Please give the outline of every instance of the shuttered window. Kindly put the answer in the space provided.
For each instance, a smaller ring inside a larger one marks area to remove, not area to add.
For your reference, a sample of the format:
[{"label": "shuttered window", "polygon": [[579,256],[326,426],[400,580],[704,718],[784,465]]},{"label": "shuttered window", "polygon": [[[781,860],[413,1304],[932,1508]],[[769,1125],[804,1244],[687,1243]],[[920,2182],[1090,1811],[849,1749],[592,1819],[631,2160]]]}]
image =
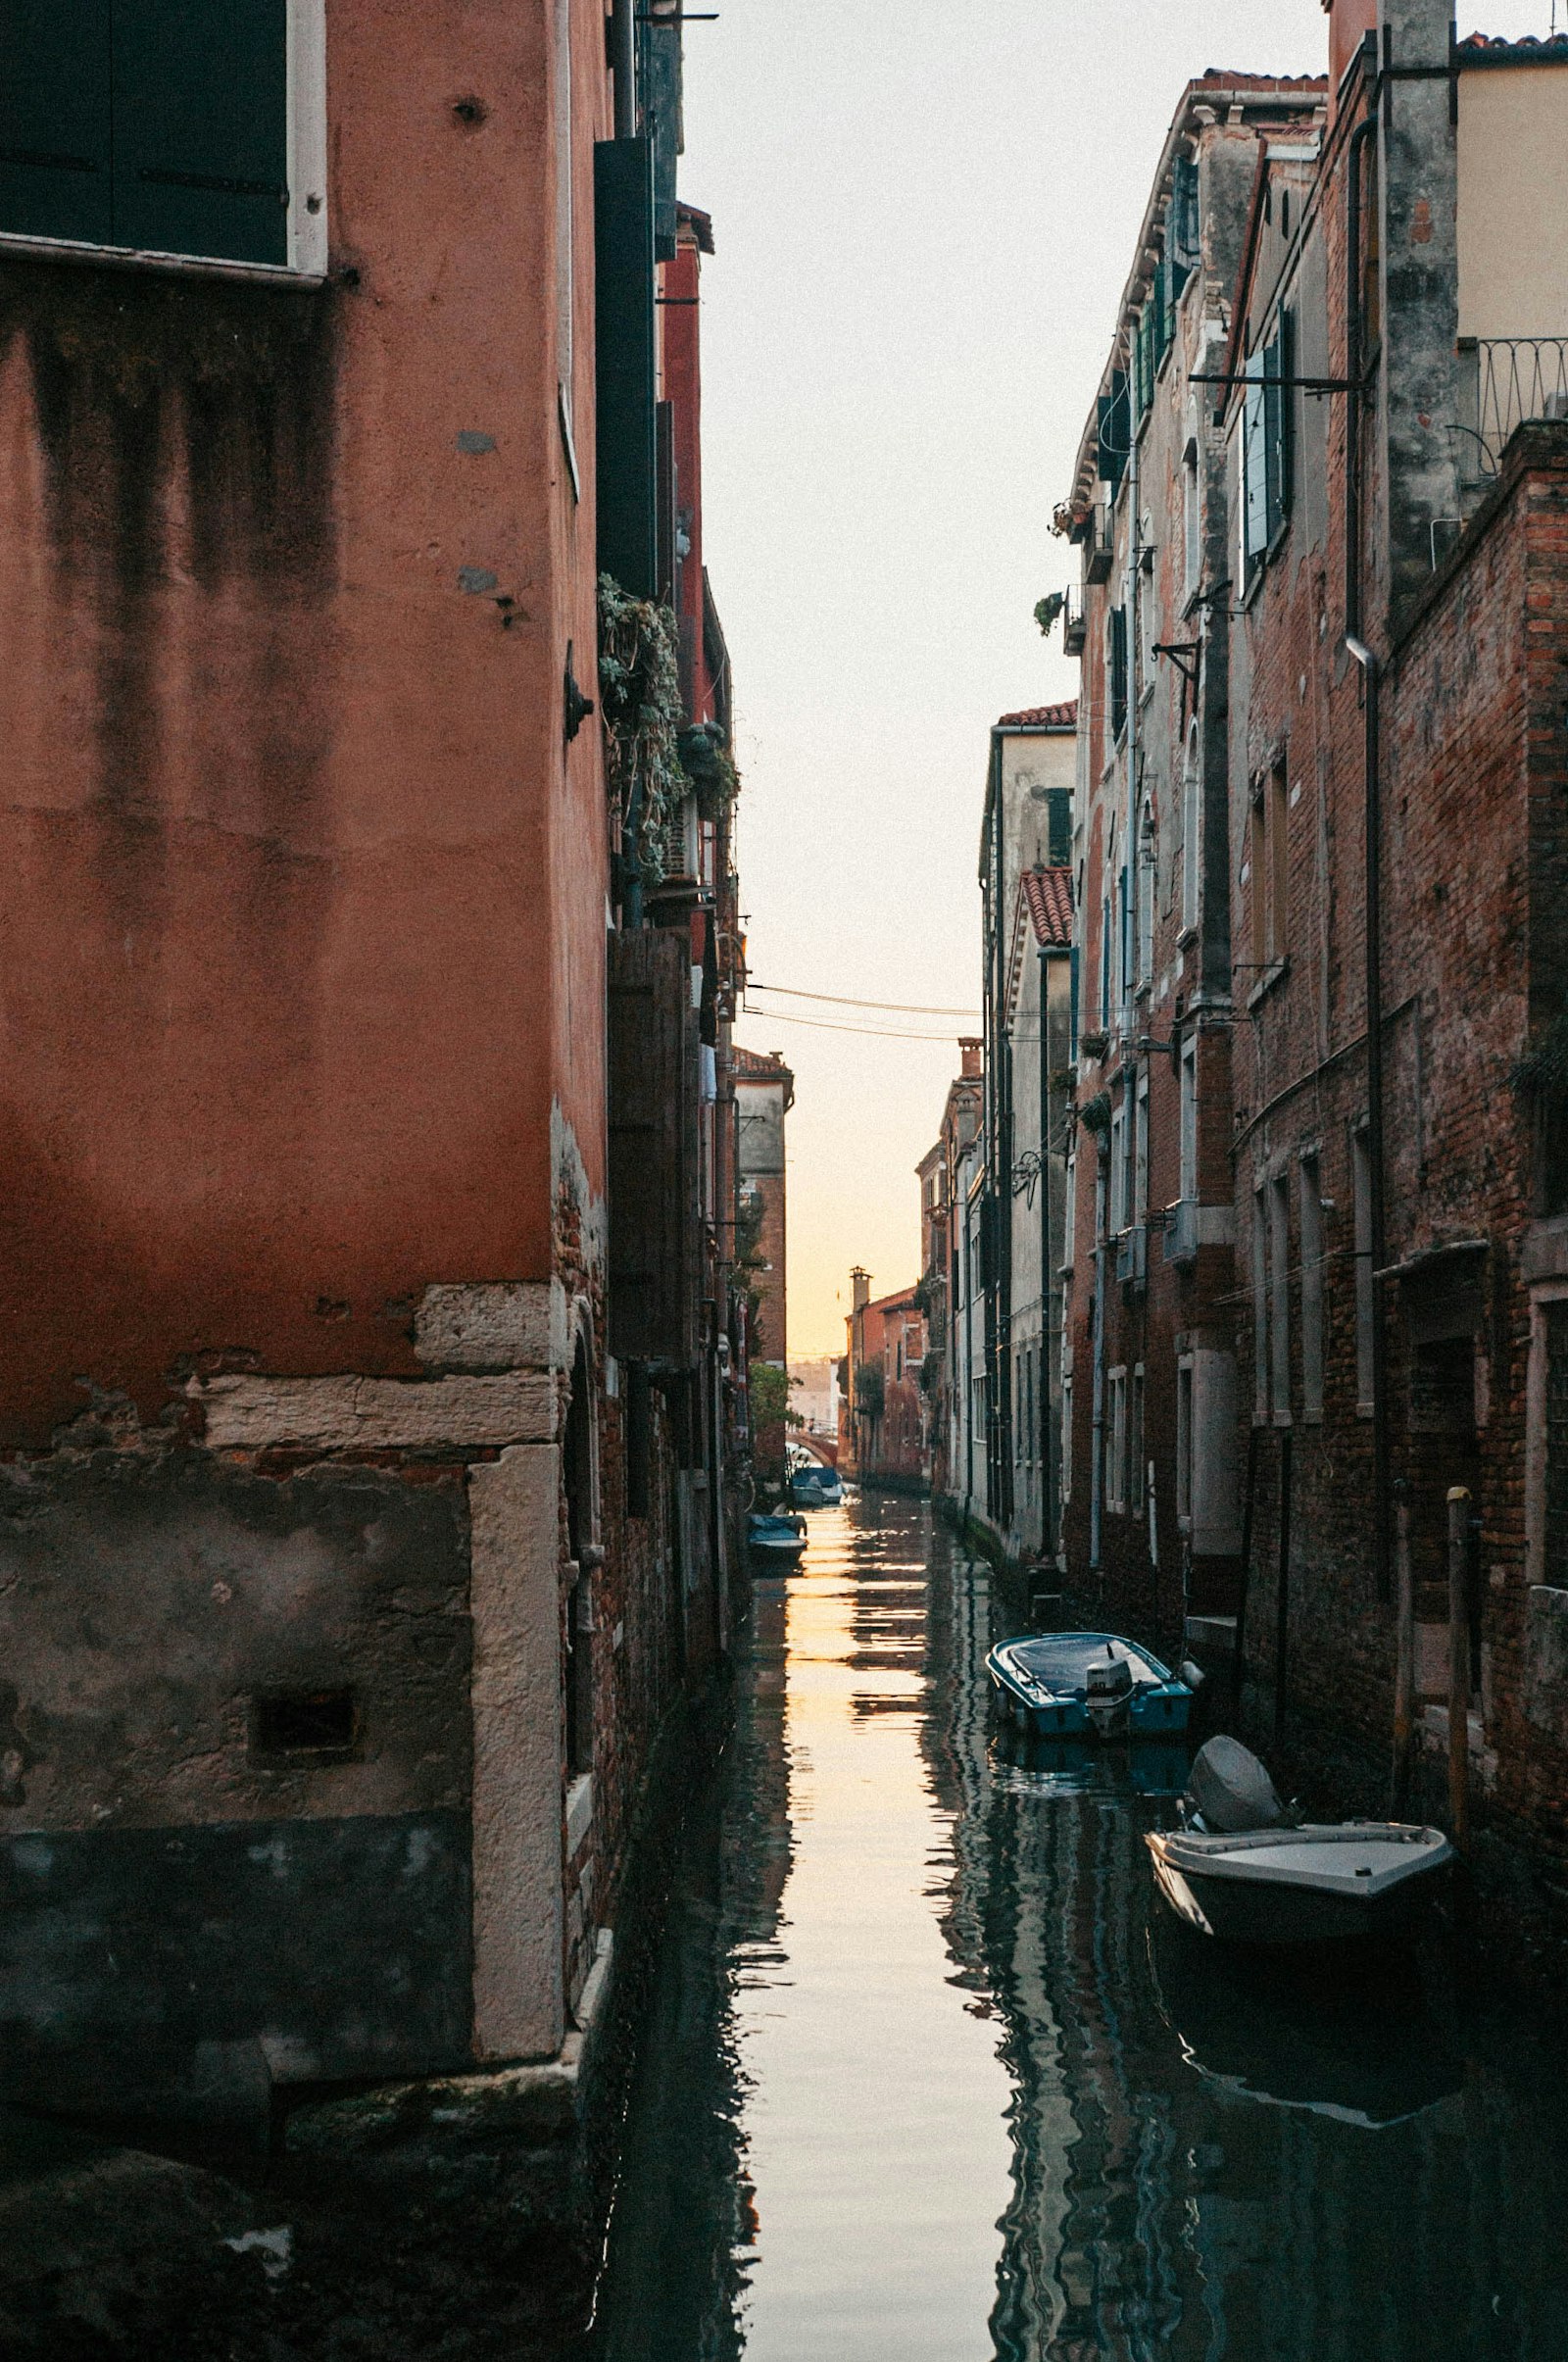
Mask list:
[{"label": "shuttered window", "polygon": [[1113,495],[1121,480],[1129,454],[1131,441],[1128,388],[1125,371],[1112,370],[1110,392],[1099,396],[1097,405],[1098,436],[1097,465],[1100,476],[1109,485]]},{"label": "shuttered window", "polygon": [[647,928],[609,937],[609,1093],[610,1348],[619,1357],[686,1367],[696,1356],[700,1265],[699,1018],[692,1007],[690,941],[686,926],[666,929]]},{"label": "shuttered window", "polygon": [[1250,357],[1246,365],[1242,427],[1244,558],[1249,565],[1262,560],[1291,512],[1294,487],[1293,417],[1294,413],[1293,318],[1282,313],[1274,340]]},{"label": "shuttered window", "polygon": [[656,373],[654,191],[652,149],[647,138],[599,142],[595,148],[596,379],[599,567],[636,598],[659,597],[657,396]]},{"label": "shuttered window", "polygon": [[285,266],[289,259],[288,0],[0,0],[0,231],[187,256]]}]

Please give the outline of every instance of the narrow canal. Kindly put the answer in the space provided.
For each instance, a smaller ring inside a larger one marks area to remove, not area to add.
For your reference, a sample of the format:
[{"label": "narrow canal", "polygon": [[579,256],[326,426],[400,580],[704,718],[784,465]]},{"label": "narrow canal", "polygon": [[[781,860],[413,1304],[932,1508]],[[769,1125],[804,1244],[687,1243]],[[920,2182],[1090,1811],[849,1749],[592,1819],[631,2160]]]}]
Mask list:
[{"label": "narrow canal", "polygon": [[760,1583],[746,1686],[724,1769],[694,1818],[659,1970],[595,2328],[597,2362],[1071,2362],[1108,2355],[1132,2362],[1557,2362],[1568,2355],[1568,2151],[1561,2070],[1528,2031],[1457,2002],[1444,1954],[1261,1976],[1165,1920],[1152,1897],[1142,1832],[1170,1813],[1187,1760],[1181,1748],[1052,1758],[999,1736],[989,1723],[982,1663],[997,1613],[990,1579],[914,1502],[871,1497],[814,1516],[800,1573]]}]

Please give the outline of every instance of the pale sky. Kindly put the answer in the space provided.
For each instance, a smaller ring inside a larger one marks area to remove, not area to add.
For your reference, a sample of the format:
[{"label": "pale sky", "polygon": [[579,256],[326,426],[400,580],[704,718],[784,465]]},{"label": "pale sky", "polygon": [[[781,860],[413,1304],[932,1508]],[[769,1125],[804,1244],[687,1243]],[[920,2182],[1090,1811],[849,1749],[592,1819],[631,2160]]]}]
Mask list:
[{"label": "pale sky", "polygon": [[[716,253],[704,271],[705,551],[734,662],[741,769],[740,859],[752,972],[765,986],[978,1011],[978,838],[989,725],[1002,712],[1077,694],[1077,665],[1034,626],[1033,603],[1076,574],[1073,553],[1050,532],[1102,368],[1153,169],[1184,81],[1209,67],[1296,74],[1324,70],[1327,22],[1316,0],[715,0],[720,19],[687,27],[684,197],[713,214]],[[879,1295],[918,1275],[916,1162],[935,1139],[962,1017],[890,1015],[756,992],[737,1036],[754,1049],[784,1051],[798,1078],[788,1135],[790,1355],[843,1352],[850,1266],[863,1262]],[[1459,32],[1546,33],[1551,0],[1462,0]],[[828,1024],[897,1028],[940,1038],[909,1043],[824,1029]]]}]

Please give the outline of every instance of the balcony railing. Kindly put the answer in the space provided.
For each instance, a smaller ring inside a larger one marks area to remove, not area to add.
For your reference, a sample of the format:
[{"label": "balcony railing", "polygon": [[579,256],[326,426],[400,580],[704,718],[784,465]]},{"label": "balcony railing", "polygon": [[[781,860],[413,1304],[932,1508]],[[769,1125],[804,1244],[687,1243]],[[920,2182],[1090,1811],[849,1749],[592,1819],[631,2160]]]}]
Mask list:
[{"label": "balcony railing", "polygon": [[1069,585],[1066,591],[1062,616],[1064,650],[1068,656],[1082,656],[1086,635],[1086,621],[1082,592],[1077,586]]},{"label": "balcony railing", "polygon": [[1459,352],[1458,392],[1459,474],[1470,485],[1485,484],[1497,473],[1503,450],[1515,429],[1526,420],[1568,419],[1568,337],[1461,340]]}]

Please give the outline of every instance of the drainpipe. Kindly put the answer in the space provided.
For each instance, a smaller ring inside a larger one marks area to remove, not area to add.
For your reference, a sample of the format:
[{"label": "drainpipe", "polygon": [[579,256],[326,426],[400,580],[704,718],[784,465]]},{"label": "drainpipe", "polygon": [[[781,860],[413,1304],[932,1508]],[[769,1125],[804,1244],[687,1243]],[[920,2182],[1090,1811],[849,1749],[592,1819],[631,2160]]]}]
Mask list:
[{"label": "drainpipe", "polygon": [[1383,1039],[1383,1004],[1381,970],[1381,882],[1380,669],[1377,658],[1360,639],[1347,634],[1346,647],[1362,670],[1364,689],[1365,987],[1367,1057],[1369,1235],[1372,1280],[1372,1347],[1374,1560],[1380,1600],[1390,1597],[1388,1534],[1389,1457],[1382,1275],[1386,1262]]},{"label": "drainpipe", "polygon": [[618,140],[634,138],[637,134],[635,0],[612,0],[610,27],[610,43],[613,81],[613,116],[614,137]]},{"label": "drainpipe", "polygon": [[1347,442],[1345,475],[1345,537],[1346,551],[1345,628],[1347,635],[1361,633],[1360,443],[1362,419],[1361,219],[1362,207],[1362,157],[1366,144],[1377,135],[1378,121],[1375,87],[1368,113],[1350,136],[1348,154],[1348,179],[1346,298],[1347,312]]}]

